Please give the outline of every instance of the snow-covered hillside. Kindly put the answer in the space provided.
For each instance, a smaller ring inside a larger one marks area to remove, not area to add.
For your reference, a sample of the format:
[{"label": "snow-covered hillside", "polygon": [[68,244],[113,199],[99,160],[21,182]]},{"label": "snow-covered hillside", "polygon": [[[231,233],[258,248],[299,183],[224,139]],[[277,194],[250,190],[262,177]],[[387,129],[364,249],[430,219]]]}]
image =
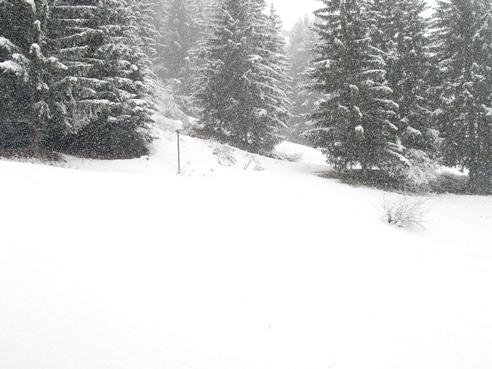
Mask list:
[{"label": "snow-covered hillside", "polygon": [[287,143],[277,148],[280,156],[298,160],[291,162],[262,158],[191,137],[183,136],[183,175],[176,176],[175,135],[162,133],[149,158],[117,162],[105,162],[67,158],[64,168],[7,161],[0,161],[1,246],[0,251],[0,368],[10,369],[392,369],[490,369],[492,365],[492,297],[489,291],[492,278],[492,197],[435,196],[428,200],[425,227],[407,231],[393,227],[381,220],[382,191],[345,185],[315,174],[328,169],[320,152]]}]

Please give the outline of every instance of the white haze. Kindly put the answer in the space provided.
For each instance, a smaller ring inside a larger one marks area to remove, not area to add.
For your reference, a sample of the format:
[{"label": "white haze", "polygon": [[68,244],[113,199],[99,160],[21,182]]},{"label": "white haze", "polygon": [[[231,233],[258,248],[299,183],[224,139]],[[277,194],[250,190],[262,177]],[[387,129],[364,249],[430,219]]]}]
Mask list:
[{"label": "white haze", "polygon": [[[311,16],[314,11],[322,6],[322,3],[318,0],[272,0],[273,3],[277,11],[281,17],[284,24],[284,29],[290,30],[297,20],[303,17],[307,14]],[[433,6],[435,4],[435,0],[428,0],[429,6]]]},{"label": "white haze", "polygon": [[273,3],[277,11],[281,17],[284,24],[284,28],[291,29],[297,20],[303,17],[307,14],[311,15],[314,10],[320,7],[321,3],[317,0],[272,0]]}]

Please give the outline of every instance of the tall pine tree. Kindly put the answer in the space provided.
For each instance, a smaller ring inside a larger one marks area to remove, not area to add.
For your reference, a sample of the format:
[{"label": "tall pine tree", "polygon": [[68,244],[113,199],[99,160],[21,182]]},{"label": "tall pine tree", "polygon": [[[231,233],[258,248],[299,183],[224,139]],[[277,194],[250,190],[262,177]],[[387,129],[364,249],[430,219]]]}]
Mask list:
[{"label": "tall pine tree", "polygon": [[[7,59],[0,64],[0,85],[4,85],[11,94],[2,97],[0,112],[2,123],[2,137],[5,141],[1,146],[13,148],[30,148],[32,155],[40,155],[50,138],[55,132],[69,130],[73,123],[70,119],[69,111],[72,106],[71,90],[76,80],[72,78],[64,78],[63,73],[67,68],[54,57],[45,56],[46,44],[46,29],[49,18],[49,3],[45,0],[37,0],[32,2],[20,1],[3,1],[0,5],[1,34],[6,34],[0,38],[0,50],[2,59]],[[7,38],[13,39],[15,44]]]},{"label": "tall pine tree", "polygon": [[189,111],[191,108],[190,96],[193,91],[194,72],[198,63],[196,49],[199,41],[204,37],[205,32],[203,18],[205,7],[203,0],[168,0],[165,4],[163,13],[164,19],[161,30],[162,34],[161,37],[162,43],[160,63],[160,75],[165,82],[171,87],[183,108]]},{"label": "tall pine tree", "polygon": [[317,93],[306,87],[309,85],[309,76],[308,69],[311,62],[314,58],[313,52],[316,36],[312,29],[312,23],[307,15],[296,23],[289,34],[289,43],[287,49],[288,70],[289,82],[288,95],[291,102],[290,117],[288,122],[289,130],[288,134],[290,140],[299,142],[306,143],[303,133],[307,130],[306,122],[314,109],[314,104],[317,99]]},{"label": "tall pine tree", "polygon": [[127,158],[146,154],[148,140],[147,127],[150,122],[150,107],[145,99],[149,93],[149,87],[145,79],[148,73],[149,61],[147,54],[152,52],[143,48],[144,44],[152,48],[151,35],[144,38],[137,30],[143,31],[140,23],[144,18],[135,12],[136,1],[102,0],[98,1],[90,0],[85,5],[71,0],[61,0],[54,5],[51,26],[52,51],[69,67],[68,73],[77,77],[78,83],[74,93],[77,107],[75,117],[77,124],[76,130],[59,142],[64,151],[90,157]]},{"label": "tall pine tree", "polygon": [[262,57],[257,64],[258,70],[258,77],[261,83],[261,95],[262,101],[258,102],[264,106],[264,110],[261,117],[260,124],[253,128],[252,136],[258,148],[271,148],[283,138],[283,131],[288,128],[287,121],[289,116],[290,102],[287,95],[288,85],[286,51],[286,45],[285,40],[282,34],[282,23],[272,3],[270,10],[267,16],[264,15],[264,1],[258,3],[258,9],[255,14],[259,17],[259,23],[257,20],[256,30],[258,37],[257,42],[262,53]]},{"label": "tall pine tree", "polygon": [[27,103],[29,96],[29,49],[33,42],[31,29],[35,19],[32,5],[24,1],[14,1],[0,0],[0,145],[1,149],[21,148],[29,145],[30,138],[29,117],[29,107]]},{"label": "tall pine tree", "polygon": [[206,52],[207,65],[203,75],[203,88],[198,95],[202,110],[202,122],[208,132],[226,140],[236,146],[255,152],[269,152],[280,139],[280,128],[285,125],[283,116],[285,112],[285,92],[283,88],[282,45],[277,35],[278,27],[277,20],[270,18],[264,13],[265,3],[259,0],[241,2],[226,0],[218,10],[213,34],[208,41]]},{"label": "tall pine tree", "polygon": [[388,86],[393,90],[392,98],[399,106],[398,114],[394,118],[393,122],[398,129],[397,134],[404,148],[404,155],[407,160],[402,167],[403,173],[407,179],[415,184],[426,184],[426,173],[433,170],[433,159],[437,156],[439,137],[437,130],[432,127],[432,109],[429,99],[429,76],[430,64],[428,42],[428,21],[422,15],[426,8],[426,2],[422,0],[372,0],[370,7],[369,15],[372,16],[371,35],[372,44],[382,51],[386,66]]},{"label": "tall pine tree", "polygon": [[448,165],[461,165],[469,170],[470,190],[474,192],[490,192],[492,188],[491,182],[492,174],[492,57],[492,2],[488,0],[449,0],[438,2],[433,35],[435,58],[441,82],[436,88],[441,106],[437,112],[444,140],[443,156]]},{"label": "tall pine tree", "polygon": [[325,96],[318,103],[312,118],[312,128],[308,133],[315,144],[323,149],[338,170],[344,170],[359,164],[364,173],[375,167],[389,171],[396,165],[405,160],[402,154],[402,148],[397,136],[397,128],[393,122],[399,106],[391,98],[393,91],[387,85],[386,76],[387,72],[383,52],[371,44],[370,33],[374,18],[369,18],[367,2],[359,0],[323,0],[324,7],[315,12],[317,20],[315,26],[319,39],[316,50],[317,54],[311,75],[314,81],[313,88]]}]

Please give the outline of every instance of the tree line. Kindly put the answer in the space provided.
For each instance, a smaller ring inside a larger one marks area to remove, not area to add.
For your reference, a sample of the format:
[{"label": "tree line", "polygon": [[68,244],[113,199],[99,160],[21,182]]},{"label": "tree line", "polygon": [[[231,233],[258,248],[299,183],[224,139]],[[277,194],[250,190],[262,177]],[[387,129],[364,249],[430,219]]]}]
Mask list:
[{"label": "tree line", "polygon": [[0,115],[1,127],[0,146],[5,149],[28,149],[34,155],[44,152],[57,151],[89,157],[125,158],[144,154],[149,137],[147,127],[151,123],[150,114],[150,58],[154,45],[146,41],[151,3],[146,1],[90,0],[79,1],[67,0],[1,0],[0,5],[0,90],[1,98]]},{"label": "tree line", "polygon": [[324,6],[316,11],[313,27],[316,37],[313,59],[308,71],[308,87],[318,94],[306,133],[312,142],[326,152],[333,165],[341,171],[359,166],[363,176],[368,176],[371,169],[378,168],[380,172],[397,181],[418,185],[427,182],[426,173],[433,173],[432,165],[437,162],[466,169],[469,173],[469,191],[481,193],[490,192],[492,173],[492,2],[488,0],[438,0],[434,14],[430,17],[426,15],[426,2],[422,0],[323,0]]},{"label": "tree line", "polygon": [[[212,125],[213,106],[209,102],[213,92],[211,79],[227,78],[245,89],[236,95],[231,89],[220,89],[226,103],[237,104],[236,110],[241,110],[243,121],[248,120],[249,127],[240,124],[230,114],[221,127],[243,136],[234,142],[252,150],[260,150],[260,146],[272,146],[281,138],[270,131],[278,125],[283,125],[288,111],[284,105],[285,89],[283,85],[283,39],[280,35],[280,22],[273,9],[267,16],[264,1],[247,1],[238,5],[235,1],[187,0],[0,0],[0,149],[4,152],[22,152],[32,155],[59,152],[94,158],[131,158],[146,154],[152,137],[151,116],[155,108],[152,104],[156,81],[162,82],[186,114],[201,114]],[[228,56],[238,62],[237,69],[215,70],[222,58],[219,41],[232,46],[228,26],[235,28],[235,49]],[[217,33],[223,32],[221,40],[215,40]]]},{"label": "tree line", "polygon": [[304,143],[308,142],[324,151],[335,168],[342,172],[356,170],[366,177],[376,172],[393,181],[416,186],[426,184],[437,163],[464,168],[469,172],[469,189],[474,192],[490,192],[492,168],[492,0],[440,0],[430,17],[424,0],[322,0],[313,21],[309,18],[302,19],[285,38],[276,10],[261,0],[0,0],[0,149],[27,149],[30,153],[61,152],[87,157],[128,158],[144,155],[152,138],[151,127],[156,80],[163,83],[186,114],[200,117],[198,133],[256,153],[269,154],[275,145],[285,138]]}]

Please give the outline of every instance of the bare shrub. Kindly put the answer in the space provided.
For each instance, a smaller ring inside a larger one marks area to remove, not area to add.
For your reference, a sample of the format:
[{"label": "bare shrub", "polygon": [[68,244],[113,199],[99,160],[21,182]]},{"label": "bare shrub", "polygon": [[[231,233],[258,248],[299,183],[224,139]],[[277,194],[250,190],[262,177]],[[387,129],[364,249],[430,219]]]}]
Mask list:
[{"label": "bare shrub", "polygon": [[402,228],[414,228],[423,226],[426,211],[425,204],[428,199],[406,196],[400,196],[397,198],[389,201],[386,197],[382,197],[381,204],[385,221],[392,225]]}]

